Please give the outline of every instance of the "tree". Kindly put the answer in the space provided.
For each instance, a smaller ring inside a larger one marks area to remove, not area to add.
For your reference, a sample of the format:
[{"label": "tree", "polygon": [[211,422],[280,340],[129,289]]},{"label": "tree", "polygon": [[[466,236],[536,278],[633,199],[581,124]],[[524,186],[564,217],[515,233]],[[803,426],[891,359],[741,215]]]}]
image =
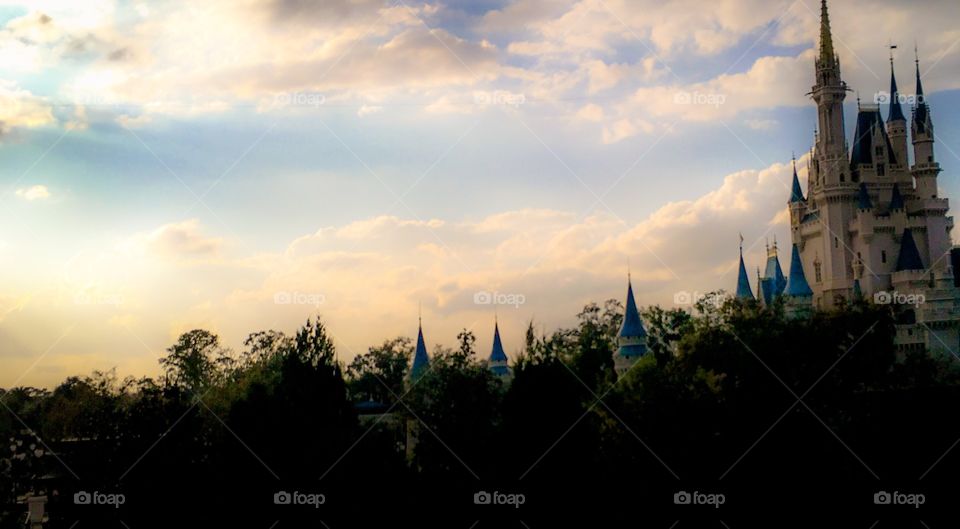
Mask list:
[{"label": "tree", "polygon": [[393,403],[399,395],[403,394],[405,377],[409,363],[414,351],[412,341],[407,337],[398,337],[390,340],[385,340],[381,345],[370,348],[367,353],[356,356],[346,369],[350,394],[355,399],[361,399],[384,403]]},{"label": "tree", "polygon": [[235,363],[228,349],[223,348],[217,335],[203,329],[195,329],[181,335],[175,344],[167,349],[168,355],[159,361],[165,372],[165,382],[169,385],[187,390],[197,396],[206,388],[222,380]]}]

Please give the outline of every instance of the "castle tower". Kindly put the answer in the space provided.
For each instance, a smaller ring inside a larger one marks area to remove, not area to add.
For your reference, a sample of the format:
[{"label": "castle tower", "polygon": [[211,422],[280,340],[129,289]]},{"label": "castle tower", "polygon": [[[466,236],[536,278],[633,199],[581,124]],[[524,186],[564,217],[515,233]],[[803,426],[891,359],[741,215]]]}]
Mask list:
[{"label": "castle tower", "polygon": [[739,274],[736,289],[736,298],[744,300],[755,300],[750,285],[743,258],[743,238],[741,234],[740,241]]},{"label": "castle tower", "polygon": [[511,370],[508,364],[508,358],[503,348],[498,326],[498,322],[495,318],[495,326],[492,350],[488,360],[489,369],[496,375],[503,378],[509,378],[511,374]]},{"label": "castle tower", "polygon": [[[886,125],[889,138],[892,145],[893,155],[901,169],[909,168],[907,130],[907,120],[903,113],[895,75],[893,56],[891,47],[890,66],[891,72],[889,112]],[[912,183],[909,179],[910,174],[896,170],[896,174],[909,178],[905,182]]]},{"label": "castle tower", "polygon": [[647,334],[639,314],[632,289],[632,283],[628,273],[628,289],[624,315],[621,327],[617,337],[618,349],[614,355],[614,365],[616,373],[620,376],[624,374],[647,352],[646,341]]},{"label": "castle tower", "polygon": [[422,328],[422,318],[420,318],[418,325],[418,334],[415,353],[409,374],[409,380],[414,383],[420,378],[427,369],[429,365],[429,358],[425,344]]},{"label": "castle tower", "polygon": [[[816,149],[821,166],[832,165],[839,167],[846,156],[846,146],[843,111],[843,103],[846,97],[847,87],[841,78],[839,58],[834,49],[826,0],[821,1],[821,25],[818,57],[815,62],[816,82],[811,91],[811,95],[818,107],[819,134]],[[829,171],[824,174],[823,184],[828,186],[846,180],[842,171]]]},{"label": "castle tower", "polygon": [[778,257],[778,248],[776,240],[774,238],[773,246],[767,246],[767,260],[764,275],[761,281],[762,302],[768,306],[772,305],[777,297],[782,294],[787,282],[786,278],[783,273]]},{"label": "castle tower", "polygon": [[792,245],[789,275],[786,286],[784,290],[785,302],[785,310],[788,316],[799,316],[808,314],[812,307],[812,302],[813,292],[806,279],[801,260],[799,250],[796,245]]}]

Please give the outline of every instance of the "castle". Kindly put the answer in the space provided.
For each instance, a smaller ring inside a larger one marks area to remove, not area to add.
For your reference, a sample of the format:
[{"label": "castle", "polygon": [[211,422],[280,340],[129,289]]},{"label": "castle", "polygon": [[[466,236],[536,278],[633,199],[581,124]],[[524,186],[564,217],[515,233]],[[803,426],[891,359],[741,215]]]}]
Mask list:
[{"label": "castle", "polygon": [[909,129],[897,83],[891,54],[891,76],[887,118],[884,124],[879,104],[859,104],[852,149],[847,142],[842,105],[849,89],[841,77],[840,63],[834,49],[826,0],[822,0],[819,48],[815,64],[815,83],[810,93],[818,108],[818,128],[810,158],[806,194],[802,190],[795,168],[788,202],[792,241],[789,275],[785,278],[779,264],[776,241],[768,250],[764,277],[759,276],[756,297],[751,290],[741,250],[736,296],[769,304],[780,296],[789,315],[817,309],[826,309],[864,298],[880,304],[899,304],[896,342],[900,351],[919,350],[948,353],[960,346],[960,292],[954,266],[959,253],[952,248],[953,217],[948,216],[948,199],[938,196],[937,178],[941,170],[934,156],[935,136],[930,107],[924,97],[919,63],[916,59],[916,92]]},{"label": "castle", "polygon": [[[821,24],[814,84],[810,94],[818,108],[818,126],[809,160],[806,193],[801,187],[794,162],[792,183],[787,204],[790,215],[791,238],[789,272],[785,275],[780,264],[776,240],[766,248],[766,261],[762,277],[758,267],[756,294],[752,288],[743,258],[742,239],[735,297],[769,306],[781,301],[788,316],[797,317],[860,300],[897,305],[896,345],[901,352],[924,350],[947,355],[960,348],[960,250],[952,246],[951,231],[954,225],[947,199],[938,195],[937,179],[941,169],[934,156],[935,135],[930,107],[924,97],[918,57],[916,61],[916,91],[909,128],[896,80],[892,53],[888,113],[884,123],[879,104],[859,104],[852,149],[847,141],[842,104],[850,90],[841,77],[840,62],[834,48],[826,0],[821,0]],[[629,277],[624,316],[617,338],[618,348],[613,358],[616,372],[623,375],[647,350],[645,332]],[[495,324],[494,347],[487,364],[499,375],[508,376],[509,368]],[[418,375],[428,361],[421,331],[410,377]]]}]

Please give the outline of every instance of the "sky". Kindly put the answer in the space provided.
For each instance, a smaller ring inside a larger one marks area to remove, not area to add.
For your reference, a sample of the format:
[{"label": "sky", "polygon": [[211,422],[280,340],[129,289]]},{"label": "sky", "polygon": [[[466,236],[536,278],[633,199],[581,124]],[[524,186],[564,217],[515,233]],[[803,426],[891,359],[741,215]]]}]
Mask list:
[{"label": "sky", "polygon": [[[496,0],[429,2],[376,0],[0,1],[0,386],[54,386],[68,376],[115,368],[119,375],[157,375],[159,358],[180,333],[197,327],[212,330],[236,351],[250,332],[271,328],[290,332],[316,314],[328,325],[343,362],[392,336],[415,336],[419,310],[428,344],[452,345],[460,328],[474,330],[481,355],[489,353],[495,314],[509,355],[517,354],[528,321],[547,331],[572,324],[585,303],[625,296],[628,266],[639,305],[682,306],[710,291],[735,289],[740,232],[750,275],[763,262],[765,241],[780,240],[782,262],[789,236],[787,208],[793,153],[803,185],[816,120],[810,92],[820,7],[816,0]],[[857,104],[881,101],[890,83],[889,45],[903,94],[915,93],[914,46],[935,123],[942,195],[960,198],[960,28],[960,3],[953,1],[836,0],[830,5],[835,44],[851,91],[846,104],[849,138]]]}]

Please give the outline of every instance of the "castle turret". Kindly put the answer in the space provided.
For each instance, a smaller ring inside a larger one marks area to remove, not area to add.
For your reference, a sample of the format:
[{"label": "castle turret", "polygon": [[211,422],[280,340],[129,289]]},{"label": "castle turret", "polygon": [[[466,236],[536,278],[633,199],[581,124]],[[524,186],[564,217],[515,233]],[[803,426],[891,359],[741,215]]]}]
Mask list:
[{"label": "castle turret", "polygon": [[805,276],[799,251],[797,245],[793,244],[791,252],[791,260],[789,272],[789,277],[784,291],[784,295],[786,299],[785,308],[788,314],[796,316],[808,313],[812,308],[812,304],[813,292],[809,285]]},{"label": "castle turret", "polygon": [[628,289],[623,320],[617,339],[619,346],[614,358],[615,369],[618,375],[624,374],[647,352],[646,343],[647,334],[639,314],[632,289],[632,283],[628,273]]},{"label": "castle turret", "polygon": [[739,260],[739,271],[736,289],[736,298],[744,300],[751,300],[755,299],[751,289],[743,258],[742,237],[741,235],[740,255]]},{"label": "castle turret", "polygon": [[[887,121],[887,131],[893,149],[893,153],[897,163],[903,168],[909,168],[908,151],[907,128],[907,121],[902,110],[901,101],[901,96],[898,90],[894,69],[893,56],[891,52],[890,62],[891,74],[891,85],[890,92],[889,111]],[[901,173],[903,174],[909,177],[908,173]]]},{"label": "castle turret", "polygon": [[793,157],[792,164],[793,170],[791,192],[788,204],[791,216],[791,226],[795,229],[799,229],[799,226],[806,212],[807,207],[806,200],[799,182],[796,167],[796,159]]},{"label": "castle turret", "polygon": [[773,246],[767,246],[767,260],[764,275],[762,282],[763,302],[768,305],[772,304],[777,297],[782,294],[786,285],[787,281],[783,273],[778,257],[778,249],[776,240],[774,237]]},{"label": "castle turret", "polygon": [[495,319],[495,324],[493,344],[490,356],[488,360],[489,369],[496,375],[500,377],[509,377],[512,372],[508,364],[508,358],[503,348],[499,331],[498,323]]},{"label": "castle turret", "polygon": [[[843,103],[846,97],[847,87],[841,78],[840,61],[834,50],[828,10],[826,0],[821,1],[821,25],[818,57],[815,62],[816,82],[811,91],[811,95],[818,107],[818,131],[816,149],[821,167],[832,164],[840,167],[840,161],[846,159],[846,146],[843,111]],[[842,171],[831,171],[821,174],[822,184],[828,186],[847,181],[847,175]]]},{"label": "castle turret", "polygon": [[911,172],[916,181],[917,196],[922,199],[937,198],[937,178],[940,172],[940,167],[935,159],[934,148],[935,136],[930,109],[925,99],[919,67],[919,58],[916,62],[916,105],[913,111],[912,122],[912,139],[914,151],[914,165]]},{"label": "castle turret", "polygon": [[422,376],[429,366],[429,358],[425,344],[422,328],[422,319],[418,325],[418,334],[415,353],[409,375],[410,381],[416,381]]}]

